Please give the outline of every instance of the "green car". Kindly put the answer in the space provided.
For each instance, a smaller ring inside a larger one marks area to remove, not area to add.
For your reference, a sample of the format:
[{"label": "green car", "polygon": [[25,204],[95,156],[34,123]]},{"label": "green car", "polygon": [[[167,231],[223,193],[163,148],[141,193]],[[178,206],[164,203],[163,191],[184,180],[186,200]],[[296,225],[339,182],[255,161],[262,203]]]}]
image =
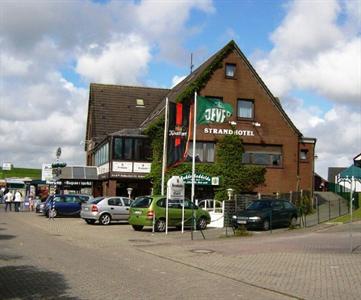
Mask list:
[{"label": "green car", "polygon": [[[155,231],[162,232],[166,230],[166,198],[163,196],[142,196],[144,197],[139,197],[130,205],[129,223],[133,228],[134,230],[138,231],[142,230],[144,226],[154,226]],[[192,222],[192,211],[194,212],[195,220],[197,229],[205,230],[211,219],[209,213],[193,204],[190,200],[186,199],[184,201],[184,214],[185,226],[191,226]],[[176,200],[168,199],[168,226],[172,227],[181,228],[182,224],[182,214],[183,200]]]}]

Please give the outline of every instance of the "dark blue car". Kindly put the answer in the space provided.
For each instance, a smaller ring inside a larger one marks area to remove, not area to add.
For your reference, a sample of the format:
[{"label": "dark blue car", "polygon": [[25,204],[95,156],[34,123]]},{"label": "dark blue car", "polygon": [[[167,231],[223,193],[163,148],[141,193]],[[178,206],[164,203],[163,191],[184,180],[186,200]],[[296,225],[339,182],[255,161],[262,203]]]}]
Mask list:
[{"label": "dark blue car", "polygon": [[286,200],[278,199],[261,199],[253,202],[244,210],[238,213],[232,217],[232,224],[234,228],[238,228],[242,226],[246,227],[247,229],[256,228],[261,228],[264,230],[268,230],[271,228],[289,226],[295,226],[297,223],[298,213],[298,209],[290,202]]},{"label": "dark blue car", "polygon": [[66,194],[62,195],[58,194],[53,196],[51,200],[46,202],[43,213],[49,217],[50,208],[54,207],[53,218],[59,215],[70,216],[79,216],[81,209],[81,205],[93,197],[88,195],[74,194]]}]

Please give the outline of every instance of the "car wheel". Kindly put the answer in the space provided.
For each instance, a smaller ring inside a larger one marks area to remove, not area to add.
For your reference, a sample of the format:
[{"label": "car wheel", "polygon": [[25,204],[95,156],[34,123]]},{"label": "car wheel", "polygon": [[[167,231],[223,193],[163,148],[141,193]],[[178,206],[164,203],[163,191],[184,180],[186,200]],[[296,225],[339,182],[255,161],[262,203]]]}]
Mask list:
[{"label": "car wheel", "polygon": [[91,219],[85,219],[85,222],[88,224],[94,224],[95,222],[95,220]]},{"label": "car wheel", "polygon": [[202,217],[198,220],[197,225],[197,229],[200,230],[205,230],[207,226],[207,220],[204,218]]},{"label": "car wheel", "polygon": [[297,224],[297,219],[294,215],[293,218],[292,216],[289,222],[289,226],[291,227],[295,227]]},{"label": "car wheel", "polygon": [[111,221],[111,218],[109,214],[104,214],[102,215],[101,215],[99,219],[99,223],[102,225],[109,225]]},{"label": "car wheel", "polygon": [[136,231],[141,231],[142,230],[144,226],[140,225],[132,225],[133,229]]},{"label": "car wheel", "polygon": [[263,230],[268,231],[270,228],[270,221],[267,219],[266,218],[263,222]]},{"label": "car wheel", "polygon": [[155,231],[160,232],[164,232],[166,228],[166,223],[164,219],[158,219],[155,223]]}]

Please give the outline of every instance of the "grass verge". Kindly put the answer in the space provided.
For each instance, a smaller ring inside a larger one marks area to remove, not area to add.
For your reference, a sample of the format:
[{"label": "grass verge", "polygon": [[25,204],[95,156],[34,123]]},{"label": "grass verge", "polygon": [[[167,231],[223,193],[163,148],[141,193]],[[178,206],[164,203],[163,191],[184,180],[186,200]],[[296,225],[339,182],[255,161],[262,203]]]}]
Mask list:
[{"label": "grass verge", "polygon": [[[341,216],[336,218],[331,221],[333,222],[339,222],[346,223],[350,222],[350,214],[346,214],[348,215]],[[355,221],[360,221],[361,219],[361,208],[357,209],[358,210],[353,211],[353,216],[352,220]]]}]

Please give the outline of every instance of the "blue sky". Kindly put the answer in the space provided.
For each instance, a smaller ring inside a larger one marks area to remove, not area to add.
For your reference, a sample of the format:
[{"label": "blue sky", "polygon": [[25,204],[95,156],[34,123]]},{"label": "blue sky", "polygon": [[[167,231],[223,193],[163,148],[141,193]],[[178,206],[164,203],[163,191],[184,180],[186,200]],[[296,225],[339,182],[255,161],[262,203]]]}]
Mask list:
[{"label": "blue sky", "polygon": [[[0,1],[0,102],[0,162],[10,162],[19,167],[39,167],[54,160],[57,147],[63,147],[63,159],[70,164],[84,164],[85,154],[83,150],[89,82],[170,88],[178,80],[189,73],[190,53],[193,54],[196,67],[233,38],[274,95],[280,97],[282,105],[295,124],[306,137],[317,137],[317,154],[316,171],[326,178],[329,166],[347,166],[351,164],[352,158],[361,152],[361,78],[360,1],[352,0],[246,1],[214,1],[210,0],[176,1],[13,1]],[[345,127],[345,120],[352,125]]]}]

